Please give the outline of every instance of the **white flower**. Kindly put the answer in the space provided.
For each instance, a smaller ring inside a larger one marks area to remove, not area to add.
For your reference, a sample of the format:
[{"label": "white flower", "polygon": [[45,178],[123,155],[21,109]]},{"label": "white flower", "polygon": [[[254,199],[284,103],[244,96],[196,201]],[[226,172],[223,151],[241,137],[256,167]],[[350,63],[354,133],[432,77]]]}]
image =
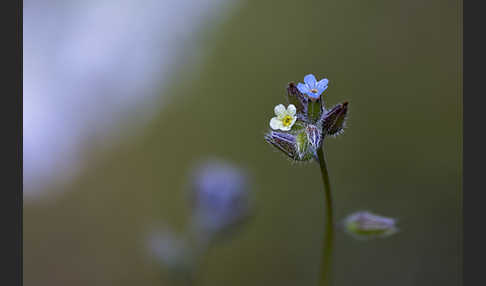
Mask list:
[{"label": "white flower", "polygon": [[296,115],[296,107],[292,104],[288,105],[287,110],[283,104],[278,104],[274,109],[274,110],[276,117],[273,117],[270,121],[270,127],[275,130],[289,131],[294,124],[297,118]]}]

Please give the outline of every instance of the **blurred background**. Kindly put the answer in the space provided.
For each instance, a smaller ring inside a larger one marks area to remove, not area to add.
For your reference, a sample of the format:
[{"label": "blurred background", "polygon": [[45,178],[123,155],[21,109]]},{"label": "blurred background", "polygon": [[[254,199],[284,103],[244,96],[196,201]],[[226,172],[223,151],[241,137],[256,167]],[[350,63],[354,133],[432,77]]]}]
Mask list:
[{"label": "blurred background", "polygon": [[336,218],[340,220],[356,210],[368,210],[398,219],[399,233],[386,239],[359,242],[343,232],[337,232],[334,271],[335,285],[461,285],[462,253],[462,59],[461,54],[462,0],[355,1],[177,0],[110,0],[92,1],[24,0],[24,224],[24,285],[174,285],[165,269],[153,261],[145,249],[147,229],[162,222],[178,233],[187,226],[190,210],[185,191],[189,170],[202,159],[215,156],[243,167],[251,174],[255,215],[233,239],[212,249],[202,266],[200,285],[317,285],[324,220],[322,184],[317,164],[293,164],[262,140],[276,104],[285,103],[286,85],[289,81],[301,82],[308,72],[330,80],[325,94],[328,106],[349,100],[349,117],[344,135],[326,140],[325,145],[333,188]]}]

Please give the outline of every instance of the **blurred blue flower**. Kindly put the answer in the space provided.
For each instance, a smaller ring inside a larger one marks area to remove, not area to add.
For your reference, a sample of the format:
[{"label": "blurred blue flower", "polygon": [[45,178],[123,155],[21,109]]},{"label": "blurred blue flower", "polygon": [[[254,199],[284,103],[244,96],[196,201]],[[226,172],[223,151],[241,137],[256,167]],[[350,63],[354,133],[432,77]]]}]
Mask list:
[{"label": "blurred blue flower", "polygon": [[239,168],[229,163],[215,160],[204,163],[198,166],[193,174],[192,185],[193,222],[198,231],[206,235],[210,241],[217,235],[227,231],[243,222],[250,215],[250,205],[248,189],[248,179],[245,173]]},{"label": "blurred blue flower", "polygon": [[162,264],[170,270],[174,272],[182,272],[186,271],[190,263],[189,250],[184,240],[175,235],[173,232],[164,227],[150,232],[147,238],[147,249],[152,257],[158,262]]},{"label": "blurred blue flower", "polygon": [[318,82],[313,74],[309,74],[304,77],[304,83],[306,84],[300,83],[298,83],[297,88],[301,93],[305,94],[311,98],[314,99],[318,99],[323,92],[327,89],[328,81],[329,80],[325,78],[319,81]]}]

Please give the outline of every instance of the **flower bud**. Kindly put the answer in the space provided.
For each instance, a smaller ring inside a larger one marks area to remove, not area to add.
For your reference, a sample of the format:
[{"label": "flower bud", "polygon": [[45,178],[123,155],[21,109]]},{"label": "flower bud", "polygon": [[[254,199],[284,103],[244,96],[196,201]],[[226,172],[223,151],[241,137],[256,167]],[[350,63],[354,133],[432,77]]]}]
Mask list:
[{"label": "flower bud", "polygon": [[265,140],[281,151],[294,161],[307,161],[313,158],[314,152],[312,148],[310,148],[310,144],[307,135],[306,129],[301,129],[297,132],[292,134],[290,133],[286,133],[271,131],[265,135]]},{"label": "flower bud", "polygon": [[310,144],[313,148],[315,150],[316,150],[321,147],[322,139],[321,131],[315,125],[309,124],[309,126],[308,124],[305,131],[306,131],[307,138]]},{"label": "flower bud", "polygon": [[295,159],[297,155],[296,143],[296,139],[294,135],[287,133],[273,131],[268,132],[264,137],[266,141],[272,145],[292,159]]},{"label": "flower bud", "polygon": [[380,237],[386,237],[395,233],[399,230],[395,227],[396,219],[380,216],[367,211],[361,211],[350,215],[344,220],[344,226],[346,231],[353,236],[358,239],[370,239]]},{"label": "flower bud", "polygon": [[348,102],[344,102],[344,103],[336,105],[324,114],[321,119],[323,132],[326,135],[336,135],[340,134],[345,126],[345,122],[348,108]]},{"label": "flower bud", "polygon": [[193,223],[200,234],[206,235],[208,240],[213,240],[216,236],[227,232],[243,222],[250,214],[250,201],[248,189],[248,179],[245,173],[240,169],[228,163],[219,161],[209,161],[197,167],[193,175],[192,188]]},{"label": "flower bud", "polygon": [[298,113],[302,114],[306,114],[307,112],[307,103],[308,99],[297,89],[296,85],[292,82],[288,83],[287,92],[288,100],[289,104],[293,104],[296,108]]},{"label": "flower bud", "polygon": [[306,130],[300,131],[302,132],[297,133],[296,138],[297,155],[296,160],[301,161],[306,161],[311,160],[314,156],[315,158],[315,150],[312,149],[309,141],[308,138],[307,131],[306,133],[307,127]]}]

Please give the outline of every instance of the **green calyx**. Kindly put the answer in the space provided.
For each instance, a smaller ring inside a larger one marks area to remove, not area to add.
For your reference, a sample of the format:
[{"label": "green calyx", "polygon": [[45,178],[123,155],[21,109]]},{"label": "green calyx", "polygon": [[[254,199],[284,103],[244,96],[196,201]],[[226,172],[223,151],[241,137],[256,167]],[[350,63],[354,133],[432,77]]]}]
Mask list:
[{"label": "green calyx", "polygon": [[310,147],[310,143],[308,140],[307,135],[305,131],[302,131],[296,134],[296,141],[297,153],[300,160],[305,161],[312,159],[313,155],[312,150]]}]

